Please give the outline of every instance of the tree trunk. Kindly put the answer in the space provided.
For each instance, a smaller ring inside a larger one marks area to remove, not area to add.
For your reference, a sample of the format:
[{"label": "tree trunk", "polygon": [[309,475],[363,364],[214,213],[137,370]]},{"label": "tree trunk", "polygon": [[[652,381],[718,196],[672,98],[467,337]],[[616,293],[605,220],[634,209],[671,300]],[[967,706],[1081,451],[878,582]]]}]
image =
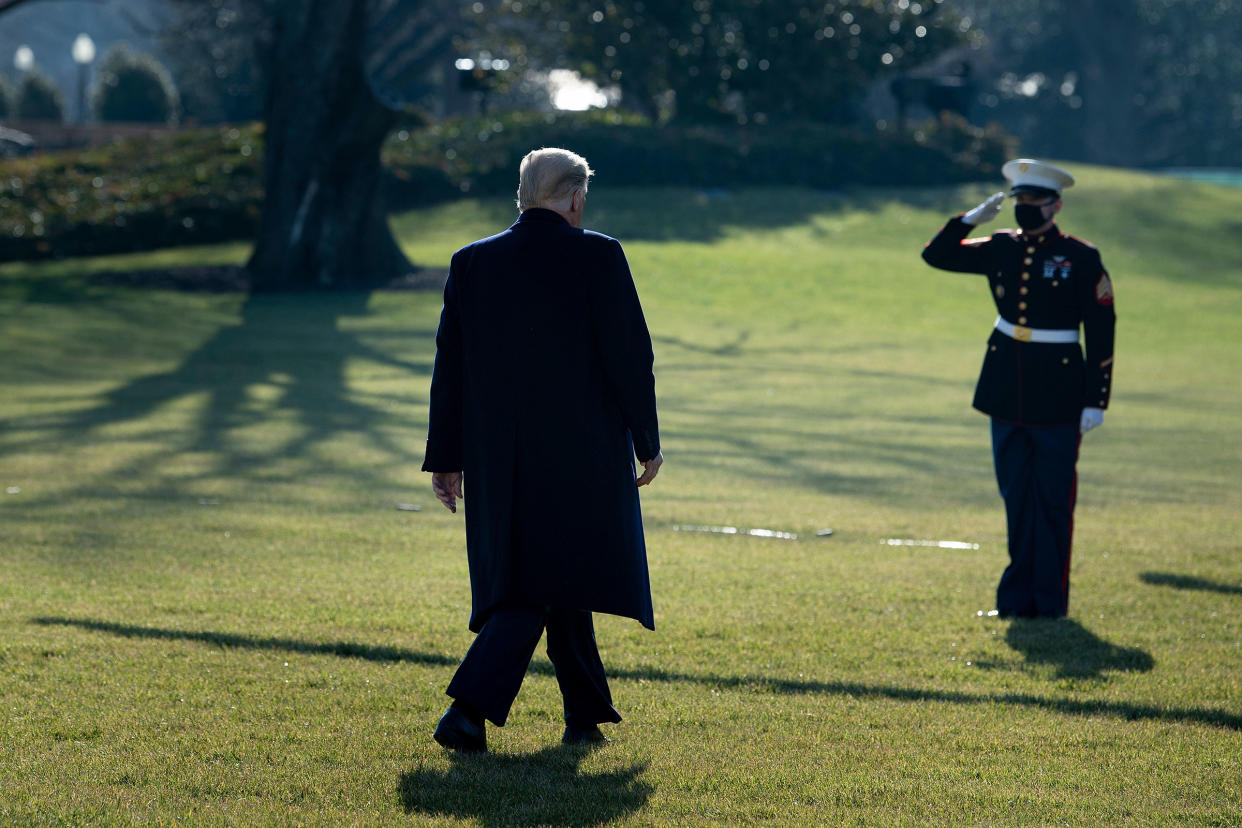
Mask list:
[{"label": "tree trunk", "polygon": [[316,288],[347,288],[380,285],[414,270],[393,238],[381,196],[380,147],[398,117],[375,98],[364,76],[364,44],[367,28],[367,0],[333,0],[329,2],[278,0],[273,5],[273,26],[267,52],[268,80],[264,169],[265,196],[258,237],[248,267],[254,289],[262,291]]}]

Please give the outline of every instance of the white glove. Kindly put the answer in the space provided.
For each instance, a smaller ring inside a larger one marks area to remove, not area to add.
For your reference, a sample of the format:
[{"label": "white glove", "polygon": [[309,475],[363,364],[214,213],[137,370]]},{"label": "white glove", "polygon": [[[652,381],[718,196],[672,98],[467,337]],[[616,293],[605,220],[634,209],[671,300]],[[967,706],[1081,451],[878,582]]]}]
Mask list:
[{"label": "white glove", "polygon": [[1087,407],[1082,410],[1080,425],[1080,434],[1084,434],[1089,431],[1101,425],[1104,418],[1104,412],[1101,408]]},{"label": "white glove", "polygon": [[992,221],[999,213],[1005,196],[1004,192],[996,192],[981,204],[963,215],[962,219],[965,223],[973,226]]}]

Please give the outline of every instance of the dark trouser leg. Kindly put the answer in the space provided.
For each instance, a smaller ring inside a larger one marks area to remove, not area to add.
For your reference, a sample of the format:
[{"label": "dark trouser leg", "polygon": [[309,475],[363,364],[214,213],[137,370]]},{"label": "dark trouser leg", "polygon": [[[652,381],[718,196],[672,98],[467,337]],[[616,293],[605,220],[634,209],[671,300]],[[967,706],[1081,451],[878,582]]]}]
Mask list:
[{"label": "dark trouser leg", "polygon": [[511,706],[518,692],[544,628],[546,613],[543,607],[503,607],[494,611],[483,626],[459,667],[446,692],[454,699],[466,703],[498,726],[503,726]]},{"label": "dark trouser leg", "polygon": [[547,617],[547,653],[553,664],[563,699],[566,723],[572,727],[585,729],[602,722],[619,722],[622,718],[613,706],[605,673],[595,640],[591,613],[580,610],[551,608]]},{"label": "dark trouser leg", "polygon": [[1026,428],[992,421],[994,459],[998,484],[1006,505],[1010,562],[1002,576],[997,591],[997,608],[1004,614],[1052,616],[1065,616],[1068,606],[1069,570],[1076,482],[1075,468],[1079,438],[1077,426]]},{"label": "dark trouser leg", "polygon": [[1036,564],[1032,589],[1037,615],[1063,617],[1068,611],[1069,580],[1072,547],[1073,515],[1076,498],[1076,464],[1080,439],[1077,425],[1032,430],[1035,444],[1035,494],[1037,501],[1037,531],[1034,543]]},{"label": "dark trouser leg", "polygon": [[996,607],[1002,615],[1031,615],[1036,611],[1031,586],[1033,581],[1034,557],[1030,541],[1034,533],[1034,512],[1032,505],[1034,447],[1025,428],[992,420],[992,434],[994,465],[999,489],[1004,501],[1007,519],[1008,547],[1010,562],[1002,574],[997,590]]}]

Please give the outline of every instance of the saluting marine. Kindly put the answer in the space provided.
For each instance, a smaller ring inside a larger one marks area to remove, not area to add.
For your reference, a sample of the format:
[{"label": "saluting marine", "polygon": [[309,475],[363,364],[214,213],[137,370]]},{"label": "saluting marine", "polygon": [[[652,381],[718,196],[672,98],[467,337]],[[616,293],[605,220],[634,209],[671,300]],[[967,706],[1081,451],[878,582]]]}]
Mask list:
[{"label": "saluting marine", "polygon": [[[1010,561],[997,586],[996,610],[1000,616],[1064,616],[1067,612],[1074,509],[1077,491],[1076,464],[1082,435],[1101,424],[1109,402],[1113,370],[1115,317],[1113,287],[1095,246],[1060,231],[1054,219],[1062,207],[1061,192],[1075,182],[1068,172],[1039,160],[1021,159],[1006,162],[1001,171],[1010,184],[1018,230],[1004,230],[982,238],[966,238],[976,226],[997,217],[1006,194],[998,192],[974,209],[951,219],[922,251],[925,262],[940,269],[986,275],[999,315],[989,339],[973,402],[974,407],[991,417],[993,453],[997,480],[1006,507]],[[1085,336],[1085,360],[1079,342],[1080,326]]]}]

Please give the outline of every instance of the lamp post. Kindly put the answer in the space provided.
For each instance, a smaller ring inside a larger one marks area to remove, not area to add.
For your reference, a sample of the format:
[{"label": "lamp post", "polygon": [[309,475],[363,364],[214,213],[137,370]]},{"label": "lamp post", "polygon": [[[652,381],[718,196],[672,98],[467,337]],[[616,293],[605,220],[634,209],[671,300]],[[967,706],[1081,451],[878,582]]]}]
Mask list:
[{"label": "lamp post", "polygon": [[81,33],[74,40],[71,51],[73,59],[78,66],[78,123],[84,123],[87,119],[87,105],[86,94],[89,66],[95,58],[96,54],[95,44],[88,34]]},{"label": "lamp post", "polygon": [[14,56],[14,67],[24,74],[32,70],[34,65],[34,54],[32,49],[28,46],[23,44],[16,49]]}]

